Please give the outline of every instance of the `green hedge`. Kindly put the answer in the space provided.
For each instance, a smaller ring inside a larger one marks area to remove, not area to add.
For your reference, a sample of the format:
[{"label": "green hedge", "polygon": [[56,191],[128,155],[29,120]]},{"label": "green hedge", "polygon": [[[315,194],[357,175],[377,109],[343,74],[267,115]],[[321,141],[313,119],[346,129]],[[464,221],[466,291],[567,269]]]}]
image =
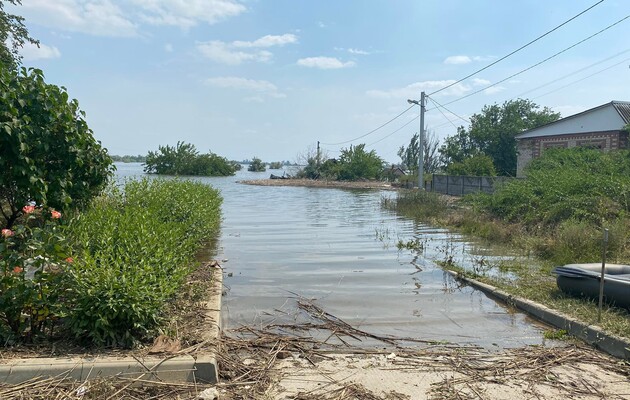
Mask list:
[{"label": "green hedge", "polygon": [[94,201],[91,207],[71,224],[70,233],[76,252],[71,271],[73,283],[70,293],[71,303],[68,320],[71,331],[77,337],[98,345],[130,346],[137,340],[149,334],[159,323],[164,306],[178,290],[193,263],[195,254],[201,245],[218,234],[220,223],[220,207],[222,200],[217,190],[198,182],[171,180],[145,180],[127,182],[122,191],[114,190]]}]

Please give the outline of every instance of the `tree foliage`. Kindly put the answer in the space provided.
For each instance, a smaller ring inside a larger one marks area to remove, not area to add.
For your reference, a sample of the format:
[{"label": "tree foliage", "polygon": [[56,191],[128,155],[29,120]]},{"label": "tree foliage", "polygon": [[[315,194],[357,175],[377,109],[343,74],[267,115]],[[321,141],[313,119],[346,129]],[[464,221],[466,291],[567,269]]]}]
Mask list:
[{"label": "tree foliage", "polygon": [[513,176],[516,172],[517,154],[515,136],[522,132],[557,120],[561,115],[546,107],[542,108],[530,100],[522,99],[507,101],[501,105],[485,105],[480,114],[475,114],[470,118],[471,123],[468,129],[460,127],[456,135],[446,140],[445,144],[440,150],[443,158],[450,163],[455,162],[462,162],[467,158],[474,156],[480,153],[490,157],[499,175]]},{"label": "tree foliage", "polygon": [[41,70],[22,68],[18,71],[0,67],[0,163],[0,210],[4,219],[4,226],[10,227],[21,214],[23,205],[31,201],[61,210],[84,205],[104,188],[113,173],[112,161],[107,152],[94,137],[85,120],[85,113],[81,111],[77,100],[69,100],[67,89],[46,83]]},{"label": "tree foliage", "polygon": [[337,167],[338,167],[337,179],[342,180],[375,179],[380,178],[383,171],[384,162],[376,153],[374,149],[368,152],[365,149],[365,143],[347,148],[342,148]]},{"label": "tree foliage", "polygon": [[202,176],[226,176],[233,175],[236,170],[235,165],[226,159],[211,152],[201,155],[193,144],[178,141],[176,146],[167,145],[158,147],[158,151],[149,151],[146,157],[144,171],[148,173],[162,175],[179,175]]},{"label": "tree foliage", "polygon": [[254,157],[251,162],[248,168],[248,171],[253,172],[262,172],[266,171],[266,166],[262,161],[260,158]]},{"label": "tree foliage", "polygon": [[[423,142],[423,169],[425,173],[435,173],[439,169],[441,164],[438,152],[439,142],[433,131],[426,130]],[[414,134],[410,141],[409,145],[406,148],[404,145],[399,148],[397,154],[401,159],[401,163],[404,168],[410,171],[418,171],[418,134]]]},{"label": "tree foliage", "polygon": [[447,174],[452,175],[484,176],[496,176],[496,171],[492,160],[489,156],[482,154],[478,154],[471,157],[466,158],[461,162],[454,162],[448,165],[446,169]]},{"label": "tree foliage", "polygon": [[24,18],[19,16],[8,13],[4,10],[5,3],[16,5],[21,5],[21,0],[0,0],[0,64],[9,69],[15,69],[20,65],[21,57],[18,50],[28,43],[39,45],[38,41],[29,36],[28,31],[24,23]]}]

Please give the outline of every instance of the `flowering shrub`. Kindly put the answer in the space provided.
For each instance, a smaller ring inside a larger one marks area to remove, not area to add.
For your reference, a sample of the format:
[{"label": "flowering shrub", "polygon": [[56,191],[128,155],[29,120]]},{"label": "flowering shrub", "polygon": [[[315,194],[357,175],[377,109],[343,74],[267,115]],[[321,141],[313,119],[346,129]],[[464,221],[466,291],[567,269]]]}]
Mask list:
[{"label": "flowering shrub", "polygon": [[55,320],[65,313],[62,298],[67,281],[67,275],[64,271],[67,264],[65,260],[70,254],[59,224],[60,212],[28,205],[22,209],[23,215],[11,229],[2,229],[0,240],[0,336],[3,340],[23,338],[29,339],[40,333],[52,330]]}]

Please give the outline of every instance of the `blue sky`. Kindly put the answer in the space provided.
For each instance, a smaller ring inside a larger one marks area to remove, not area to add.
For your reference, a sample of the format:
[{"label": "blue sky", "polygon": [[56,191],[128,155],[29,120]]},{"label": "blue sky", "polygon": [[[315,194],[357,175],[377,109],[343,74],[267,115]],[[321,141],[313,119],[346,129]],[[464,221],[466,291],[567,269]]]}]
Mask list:
[{"label": "blue sky", "polygon": [[[326,1],[274,0],[23,0],[22,6],[7,9],[24,16],[31,35],[42,42],[40,48],[24,48],[24,65],[43,68],[48,82],[67,87],[70,96],[78,99],[96,136],[113,154],[141,154],[181,140],[195,144],[201,152],[211,151],[234,160],[257,156],[266,161],[293,160],[319,140],[332,157],[343,147],[364,142],[387,161],[397,161],[396,151],[418,131],[417,106],[385,127],[357,141],[336,145],[367,133],[408,108],[407,98],[419,98],[421,91],[432,92],[491,63],[598,2],[598,0],[511,1],[469,0]],[[443,114],[429,101],[425,124],[440,139],[455,133],[455,126],[487,104],[500,103],[521,95],[566,116],[614,100],[630,100],[630,18],[614,27],[539,66],[480,93],[448,105]],[[433,96],[442,105],[510,76],[570,46],[630,14],[630,0],[606,0],[583,15],[525,49],[477,75]]]}]

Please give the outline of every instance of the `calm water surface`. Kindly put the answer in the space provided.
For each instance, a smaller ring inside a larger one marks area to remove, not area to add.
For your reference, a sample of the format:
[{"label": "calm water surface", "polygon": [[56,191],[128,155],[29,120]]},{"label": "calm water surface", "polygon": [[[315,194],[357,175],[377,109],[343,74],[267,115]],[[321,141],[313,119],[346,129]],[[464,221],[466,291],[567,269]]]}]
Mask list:
[{"label": "calm water surface", "polygon": [[[219,189],[224,199],[222,232],[217,257],[224,260],[222,267],[233,276],[224,278],[227,294],[223,300],[225,326],[231,327],[267,321],[280,310],[292,313],[295,295],[314,299],[327,311],[353,325],[374,333],[486,346],[509,347],[543,343],[541,328],[524,315],[498,304],[479,291],[466,287],[462,287],[433,263],[451,256],[459,264],[471,265],[483,251],[447,231],[417,224],[380,207],[381,196],[396,196],[394,192],[365,191],[317,188],[252,186],[239,184],[239,180],[268,178],[269,174],[241,171],[234,177],[198,179]],[[396,242],[419,238],[426,245],[420,253],[397,249]],[[117,164],[119,177],[132,177],[142,175],[140,164]]]}]

